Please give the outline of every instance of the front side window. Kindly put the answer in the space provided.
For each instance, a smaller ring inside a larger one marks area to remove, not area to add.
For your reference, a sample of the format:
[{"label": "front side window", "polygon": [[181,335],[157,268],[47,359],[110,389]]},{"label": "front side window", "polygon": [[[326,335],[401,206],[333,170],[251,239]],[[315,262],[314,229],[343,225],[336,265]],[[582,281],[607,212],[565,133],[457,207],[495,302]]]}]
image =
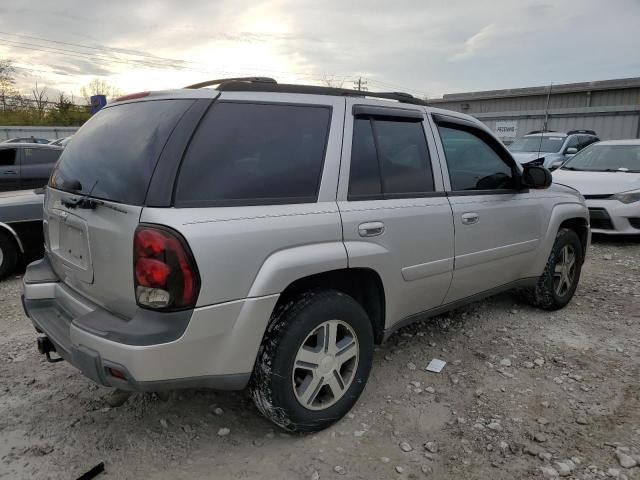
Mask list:
[{"label": "front side window", "polygon": [[465,130],[450,127],[438,126],[439,131],[443,145],[451,183],[452,191],[514,189],[513,173],[510,166],[481,138]]},{"label": "front side window", "polygon": [[434,192],[434,183],[428,147],[421,122],[380,118],[355,118],[353,136],[349,186],[349,200],[355,200],[373,198],[398,198],[419,197]]},{"label": "front side window", "polygon": [[15,164],[16,154],[16,149],[0,149],[0,166],[11,166]]},{"label": "front side window", "polygon": [[199,125],[181,166],[175,196],[176,206],[205,206],[250,205],[288,203],[308,203],[317,201],[319,187],[332,110],[324,106],[219,102],[212,107]]}]

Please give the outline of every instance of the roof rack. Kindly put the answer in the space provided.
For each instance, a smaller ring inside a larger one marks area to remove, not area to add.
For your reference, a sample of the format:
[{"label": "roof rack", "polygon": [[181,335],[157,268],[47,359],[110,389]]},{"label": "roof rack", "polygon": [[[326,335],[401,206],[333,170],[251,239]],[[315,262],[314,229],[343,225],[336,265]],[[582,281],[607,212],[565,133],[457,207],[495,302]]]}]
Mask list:
[{"label": "roof rack", "polygon": [[526,135],[536,134],[543,133],[556,133],[556,131],[554,130],[535,130],[527,133]]},{"label": "roof rack", "polygon": [[404,92],[378,92],[362,91],[340,88],[291,84],[278,84],[274,79],[266,77],[243,77],[241,78],[231,78],[206,81],[186,87],[187,88],[202,88],[207,86],[218,85],[218,90],[223,91],[242,91],[265,92],[288,93],[343,96],[367,97],[394,100],[402,103],[428,106],[427,102]]},{"label": "roof rack", "polygon": [[231,78],[216,79],[202,82],[190,85],[183,88],[190,89],[197,89],[215,85],[221,85],[225,83],[230,82],[266,83],[275,84],[277,83],[275,79],[267,77],[237,77]]},{"label": "roof rack", "polygon": [[597,135],[595,131],[593,130],[583,129],[579,129],[577,130],[572,130],[567,132],[567,135],[578,134],[587,134],[595,136]]}]

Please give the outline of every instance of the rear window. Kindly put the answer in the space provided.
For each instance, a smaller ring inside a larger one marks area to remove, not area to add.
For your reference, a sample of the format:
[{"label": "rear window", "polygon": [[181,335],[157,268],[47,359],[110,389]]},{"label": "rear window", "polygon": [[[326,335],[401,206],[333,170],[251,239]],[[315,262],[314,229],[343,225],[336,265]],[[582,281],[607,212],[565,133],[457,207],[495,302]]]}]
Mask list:
[{"label": "rear window", "polygon": [[34,148],[34,149],[29,148],[24,150],[25,155],[23,164],[27,165],[31,165],[42,164],[55,163],[58,159],[61,153],[61,150],[51,149]]},{"label": "rear window", "polygon": [[135,205],[143,204],[151,177],[161,152],[170,134],[181,117],[192,104],[194,100],[159,100],[131,103],[105,108],[89,120],[74,136],[63,152],[51,178],[51,187],[76,192],[111,201]]},{"label": "rear window", "polygon": [[317,198],[331,114],[330,107],[323,106],[218,102],[212,107],[202,121],[183,160],[180,171],[175,194],[175,206],[182,207],[248,205],[315,202]]}]

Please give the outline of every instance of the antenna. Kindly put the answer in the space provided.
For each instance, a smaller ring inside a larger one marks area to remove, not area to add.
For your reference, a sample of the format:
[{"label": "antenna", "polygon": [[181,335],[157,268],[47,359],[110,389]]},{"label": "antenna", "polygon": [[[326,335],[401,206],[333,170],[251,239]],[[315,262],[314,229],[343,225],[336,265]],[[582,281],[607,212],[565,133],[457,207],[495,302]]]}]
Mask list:
[{"label": "antenna", "polygon": [[542,130],[540,134],[540,138],[538,150],[537,155],[538,159],[540,157],[541,149],[542,142],[544,137],[544,133],[547,131],[548,121],[548,110],[550,98],[553,86],[553,82],[549,85],[549,90],[547,96],[545,108],[545,113],[543,125]]}]

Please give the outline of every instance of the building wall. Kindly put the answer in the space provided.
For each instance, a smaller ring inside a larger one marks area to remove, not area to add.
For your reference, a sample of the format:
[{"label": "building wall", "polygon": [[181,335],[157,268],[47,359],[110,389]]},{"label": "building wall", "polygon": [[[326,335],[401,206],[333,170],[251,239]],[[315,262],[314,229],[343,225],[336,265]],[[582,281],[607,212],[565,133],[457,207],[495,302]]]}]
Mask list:
[{"label": "building wall", "polygon": [[[564,132],[577,129],[592,129],[603,139],[640,138],[640,78],[553,86],[549,97],[548,120],[548,129]],[[543,129],[545,114],[545,109],[549,87],[532,87],[520,89],[445,95],[442,99],[430,100],[431,104],[436,107],[467,113],[481,120],[495,132],[497,121],[516,122],[517,138],[533,130]],[[512,142],[512,137],[501,137],[506,144]]]},{"label": "building wall", "polygon": [[33,136],[37,138],[57,139],[69,136],[75,133],[79,127],[69,127],[41,126],[37,127],[15,126],[10,127],[0,127],[0,142],[11,138],[22,137],[28,137]]}]

